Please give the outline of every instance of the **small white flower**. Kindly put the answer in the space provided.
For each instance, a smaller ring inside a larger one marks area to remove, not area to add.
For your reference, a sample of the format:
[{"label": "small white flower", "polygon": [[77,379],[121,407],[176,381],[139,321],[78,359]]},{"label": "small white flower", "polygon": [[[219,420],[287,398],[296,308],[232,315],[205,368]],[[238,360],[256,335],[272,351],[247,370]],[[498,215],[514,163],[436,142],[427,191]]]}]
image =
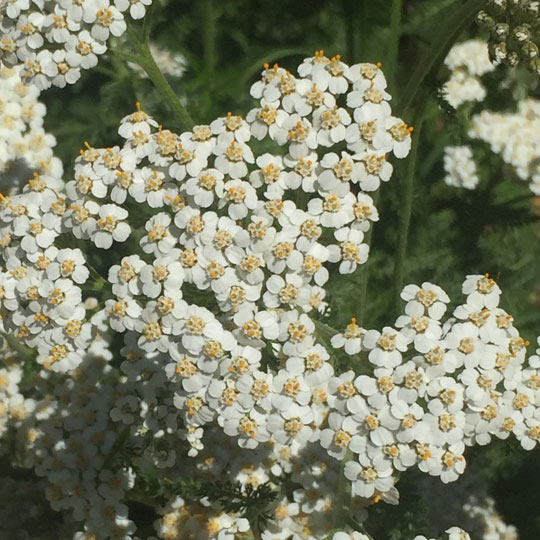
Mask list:
[{"label": "small white flower", "polygon": [[113,204],[106,204],[99,208],[99,217],[95,222],[94,228],[90,233],[92,240],[96,246],[102,249],[109,249],[113,242],[125,242],[130,235],[131,231],[130,226],[124,220],[128,217],[128,212],[123,208]]},{"label": "small white flower", "polygon": [[152,217],[146,222],[145,227],[147,234],[141,239],[140,244],[145,253],[152,253],[155,255],[166,255],[175,246],[176,239],[171,228],[171,216],[162,212]]}]

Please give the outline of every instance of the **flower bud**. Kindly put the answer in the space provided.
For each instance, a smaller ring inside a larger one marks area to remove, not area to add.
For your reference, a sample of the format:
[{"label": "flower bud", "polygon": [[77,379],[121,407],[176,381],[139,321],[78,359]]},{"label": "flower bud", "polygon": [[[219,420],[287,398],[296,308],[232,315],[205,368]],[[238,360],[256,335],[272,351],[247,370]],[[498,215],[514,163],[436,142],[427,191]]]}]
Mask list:
[{"label": "flower bud", "polygon": [[539,50],[537,45],[531,41],[530,40],[525,43],[521,49],[521,52],[525,59],[529,59],[536,58],[538,55]]},{"label": "flower bud", "polygon": [[498,23],[493,27],[492,34],[495,39],[505,39],[509,34],[509,25],[505,23]]},{"label": "flower bud", "polygon": [[531,37],[531,33],[529,25],[524,24],[519,26],[518,26],[513,29],[513,35],[515,39],[519,42],[524,42],[530,39]]},{"label": "flower bud", "polygon": [[537,57],[533,58],[529,64],[529,67],[532,72],[538,74],[536,75],[540,75],[540,57],[536,56]]},{"label": "flower bud", "polygon": [[495,23],[494,19],[485,11],[479,11],[476,17],[476,22],[480,25],[486,28],[491,30]]}]

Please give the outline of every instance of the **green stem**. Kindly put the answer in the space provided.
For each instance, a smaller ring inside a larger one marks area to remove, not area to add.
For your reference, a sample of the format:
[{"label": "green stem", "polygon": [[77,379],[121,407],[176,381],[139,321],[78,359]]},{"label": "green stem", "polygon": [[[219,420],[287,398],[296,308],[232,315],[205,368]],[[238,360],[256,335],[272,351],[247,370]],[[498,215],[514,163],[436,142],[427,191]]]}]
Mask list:
[{"label": "green stem", "polygon": [[368,533],[364,526],[352,518],[348,519],[348,523],[353,529],[362,533],[366,536],[367,536],[369,540],[374,540],[372,535]]},{"label": "green stem", "polygon": [[350,516],[351,486],[349,480],[345,478],[344,471],[346,463],[352,459],[353,455],[351,450],[347,449],[346,455],[341,462],[340,466],[335,504],[332,520],[332,529],[336,529],[343,528]]},{"label": "green stem", "polygon": [[203,47],[204,67],[207,89],[210,97],[213,90],[215,77],[214,74],[216,63],[216,50],[215,46],[216,38],[216,17],[213,0],[202,0],[201,4],[202,14],[202,39]]},{"label": "green stem", "polygon": [[33,358],[36,354],[35,350],[32,349],[23,344],[15,335],[7,333],[2,333],[1,335],[4,339],[8,345],[11,351],[18,353],[22,358]]},{"label": "green stem", "polygon": [[440,29],[439,35],[442,36],[441,40],[433,44],[428,55],[425,56],[411,76],[409,81],[404,91],[399,110],[402,118],[408,109],[412,104],[426,78],[432,73],[437,71],[447,55],[450,49],[463,30],[468,26],[475,15],[487,2],[487,0],[468,0],[455,14],[444,27]]},{"label": "green stem", "polygon": [[342,0],[343,8],[345,15],[345,24],[346,46],[347,56],[346,61],[351,65],[357,62],[358,48],[357,43],[359,39],[359,13],[361,6],[358,0]]},{"label": "green stem", "polygon": [[405,262],[407,251],[408,237],[411,219],[414,196],[414,180],[418,150],[427,96],[425,92],[419,100],[418,108],[414,116],[416,123],[415,130],[412,141],[411,151],[408,159],[406,175],[403,181],[401,196],[401,211],[399,227],[399,237],[394,266],[393,284],[394,288],[394,303],[396,316],[399,313],[401,304],[400,295],[403,283],[405,270]]},{"label": "green stem", "polygon": [[396,72],[399,48],[399,43],[401,35],[401,20],[403,8],[403,0],[392,0],[390,19],[390,40],[389,40],[384,71],[388,81],[389,86],[393,91],[396,77]]},{"label": "green stem", "polygon": [[487,0],[468,0],[455,14],[439,32],[443,38],[433,45],[429,52],[420,63],[411,76],[400,103],[399,113],[403,118],[414,102],[416,109],[411,117],[416,125],[406,174],[402,188],[399,239],[395,257],[393,287],[394,285],[394,304],[396,315],[400,310],[400,294],[403,283],[405,271],[405,262],[414,195],[414,180],[418,148],[425,107],[430,89],[426,88],[422,91],[424,80],[433,73],[437,72],[447,55],[450,49],[461,33],[469,24],[478,11],[486,4]]},{"label": "green stem", "polygon": [[145,16],[143,20],[143,26],[142,31],[143,41],[149,42],[149,39],[152,25],[151,24],[152,17],[156,3],[154,2],[147,7]]},{"label": "green stem", "polygon": [[369,40],[368,41],[369,31],[368,9],[367,4],[368,0],[359,0],[358,5],[358,17],[359,17],[357,34],[358,33],[358,44],[359,56],[366,62],[369,58],[369,52],[368,48]]},{"label": "green stem", "polygon": [[130,54],[120,51],[116,51],[116,54],[127,61],[136,63],[144,70],[154,85],[156,89],[172,111],[176,119],[179,129],[188,131],[194,126],[194,122],[191,117],[178,98],[168,82],[161,72],[152,55],[149,48],[147,36],[148,31],[146,30],[141,40],[134,30],[128,27],[128,34],[138,54]]}]

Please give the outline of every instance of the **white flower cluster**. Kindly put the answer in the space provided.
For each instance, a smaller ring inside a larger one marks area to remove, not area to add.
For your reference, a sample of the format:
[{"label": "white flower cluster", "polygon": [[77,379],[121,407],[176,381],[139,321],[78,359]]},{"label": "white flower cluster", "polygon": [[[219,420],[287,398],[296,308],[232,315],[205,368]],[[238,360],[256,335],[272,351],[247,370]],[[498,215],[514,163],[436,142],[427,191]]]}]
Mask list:
[{"label": "white flower cluster", "polygon": [[[369,256],[363,236],[378,215],[369,194],[393,173],[386,154],[403,157],[409,152],[411,128],[391,115],[383,72],[374,64],[345,65],[338,56],[328,59],[320,51],[299,66],[299,78],[277,66],[267,66],[250,91],[261,103],[244,118],[231,114],[181,135],[163,129],[141,110],[123,119],[119,130],[125,145],[100,150],[87,145],[75,163],[74,179],[66,184],[45,175],[34,175],[20,193],[1,199],[0,218],[1,271],[0,286],[3,329],[40,369],[24,412],[12,421],[25,464],[47,479],[46,495],[53,508],[71,513],[76,524],[74,539],[137,539],[125,500],[145,470],[168,482],[193,477],[212,484],[224,476],[247,487],[292,480],[296,488],[280,492],[261,538],[325,538],[331,530],[341,463],[357,497],[353,510],[361,520],[364,507],[380,499],[397,502],[396,474],[412,466],[449,483],[465,470],[464,447],[514,435],[527,450],[540,440],[540,359],[525,360],[525,344],[512,324],[512,317],[498,307],[500,290],[489,276],[468,276],[462,288],[468,299],[454,311],[454,318],[441,322],[450,298],[435,284],[408,285],[401,294],[408,305],[393,327],[366,331],[352,321],[341,335],[330,328],[331,342],[327,343],[328,328],[320,319],[330,272],[352,273]],[[203,499],[170,496],[155,524],[157,536],[228,540],[247,529],[245,519]],[[109,250],[107,258],[69,246],[72,238]],[[338,373],[341,346],[358,372]],[[19,395],[17,376],[4,373],[10,397]],[[265,139],[265,153],[256,157],[250,144]],[[107,269],[105,280],[93,266]],[[128,455],[128,466],[114,457]],[[112,336],[123,333],[123,346]]]},{"label": "white flower cluster", "polygon": [[128,11],[132,18],[141,19],[152,0],[46,0],[0,0],[0,62],[9,67],[22,65],[21,76],[25,82],[34,84],[40,89],[46,89],[52,85],[62,87],[75,82],[80,78],[81,70],[93,68],[97,63],[99,56],[107,51],[107,42],[111,36],[120,37],[126,30],[124,12]]},{"label": "white flower cluster", "polygon": [[497,511],[495,507],[495,501],[490,497],[477,497],[471,496],[463,507],[463,511],[468,518],[475,524],[479,534],[478,538],[481,540],[518,540],[519,537],[516,528],[512,525],[508,525]]},{"label": "white flower cluster", "polygon": [[[514,168],[519,178],[529,182],[529,187],[534,194],[540,195],[540,101],[533,98],[527,98],[517,102],[517,110],[510,112],[495,112],[484,110],[477,114],[473,115],[468,137],[486,142],[494,153],[500,155],[503,160]],[[443,87],[443,96],[453,108],[458,108],[462,103],[485,100],[486,90],[479,77],[494,69],[489,60],[486,43],[479,40],[470,40],[454,46],[445,60],[446,64],[452,72],[451,78]],[[445,182],[449,185],[474,190],[480,181],[470,146],[446,146],[444,158]]]},{"label": "white flower cluster", "polygon": [[53,149],[56,143],[55,138],[44,131],[43,124],[46,108],[38,99],[40,93],[37,88],[25,86],[21,81],[18,68],[12,68],[0,67],[0,173],[2,177],[3,189],[14,187],[18,187],[22,180],[21,176],[30,174],[34,171],[48,174],[57,178],[61,177],[63,172],[61,161],[53,155]]},{"label": "white flower cluster", "polygon": [[9,429],[18,427],[21,421],[34,411],[36,404],[34,400],[30,398],[26,399],[19,390],[19,384],[24,373],[13,356],[7,355],[4,350],[2,354],[4,362],[8,367],[0,368],[0,437],[5,436]]},{"label": "white flower cluster", "polygon": [[447,185],[457,187],[468,189],[475,189],[479,182],[479,178],[477,172],[476,163],[474,160],[471,148],[468,146],[446,146],[444,150],[444,169],[446,173],[444,180]]},{"label": "white flower cluster", "polygon": [[470,275],[464,282],[463,291],[467,296],[466,302],[454,309],[453,318],[441,323],[448,298],[439,287],[426,283],[421,287],[412,285],[405,287],[401,297],[407,301],[404,315],[398,318],[393,329],[361,331],[353,320],[344,334],[333,337],[332,344],[349,346],[349,354],[365,352],[374,374],[356,376],[352,371],[330,380],[328,428],[321,430],[320,442],[336,459],[343,459],[349,449],[355,458],[345,464],[345,474],[353,483],[353,493],[368,498],[393,487],[395,472],[417,465],[420,470],[448,482],[455,480],[465,469],[464,446],[488,444],[493,436],[503,439],[513,433],[527,450],[533,448],[540,438],[540,416],[538,388],[537,357],[529,358],[529,367],[525,367],[525,343],[512,324],[512,317],[498,307],[500,290],[489,276]]},{"label": "white flower cluster", "polygon": [[494,112],[485,110],[473,116],[469,137],[479,139],[489,144],[492,151],[500,155],[505,162],[514,167],[519,177],[524,180],[530,182],[529,187],[534,194],[540,195],[540,101],[533,98],[527,98],[517,103],[517,112]]},{"label": "white flower cluster", "polygon": [[464,103],[478,101],[483,101],[486,96],[486,90],[480,78],[484,74],[494,70],[494,65],[490,62],[487,43],[478,39],[473,39],[454,45],[445,59],[445,64],[451,72],[449,80],[443,85],[442,92],[443,97],[455,110]]}]

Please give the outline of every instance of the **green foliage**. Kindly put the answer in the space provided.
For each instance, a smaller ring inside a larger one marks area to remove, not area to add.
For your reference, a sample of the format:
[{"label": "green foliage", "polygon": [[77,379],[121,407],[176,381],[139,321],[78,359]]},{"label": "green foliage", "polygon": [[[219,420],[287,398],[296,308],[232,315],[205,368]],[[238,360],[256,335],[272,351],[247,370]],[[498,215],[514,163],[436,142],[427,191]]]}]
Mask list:
[{"label": "green foliage", "polygon": [[239,482],[234,483],[228,480],[208,482],[190,477],[172,480],[167,478],[157,478],[154,470],[142,468],[132,464],[132,466],[137,473],[137,480],[132,492],[132,498],[136,503],[152,508],[152,503],[163,504],[174,496],[180,496],[193,501],[203,499],[218,506],[222,511],[238,514],[245,518],[249,521],[252,531],[256,532],[262,529],[271,517],[269,507],[276,498],[278,494],[274,487],[268,481],[256,487],[250,484],[244,486]]},{"label": "green foliage", "polygon": [[365,523],[365,527],[374,538],[387,538],[391,540],[408,540],[422,534],[430,537],[434,531],[427,520],[428,515],[426,502],[419,487],[420,473],[407,470],[400,479],[398,486],[400,493],[399,505],[395,506],[379,503],[370,507],[367,521]]}]

